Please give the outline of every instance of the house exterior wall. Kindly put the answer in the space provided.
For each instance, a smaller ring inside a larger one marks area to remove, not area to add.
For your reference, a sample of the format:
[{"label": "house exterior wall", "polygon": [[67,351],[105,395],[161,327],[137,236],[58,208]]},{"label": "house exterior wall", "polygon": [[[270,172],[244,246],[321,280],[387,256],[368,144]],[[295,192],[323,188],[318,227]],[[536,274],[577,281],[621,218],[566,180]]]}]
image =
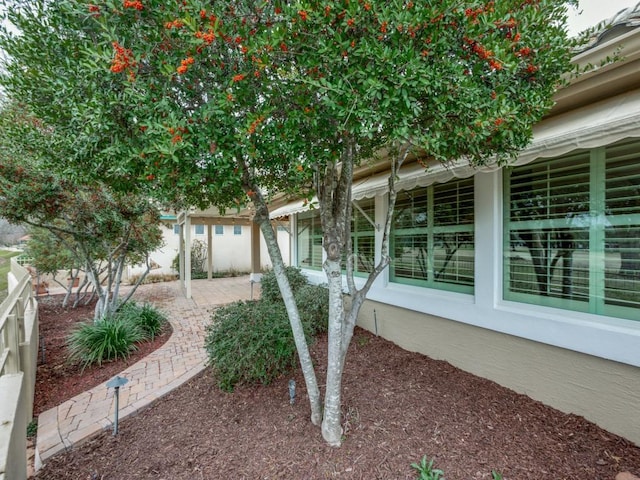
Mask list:
[{"label": "house exterior wall", "polygon": [[[241,231],[239,235],[234,234],[234,225],[219,225],[223,230],[222,234],[216,234],[216,226],[212,224],[211,229],[213,244],[213,272],[224,272],[228,271],[245,272],[251,272],[251,226],[241,225]],[[179,234],[174,232],[174,224],[163,224],[161,228],[163,237],[163,246],[151,254],[151,260],[160,267],[151,270],[150,274],[177,274],[172,268],[172,263],[178,254],[179,240]],[[206,225],[191,225],[191,236],[192,242],[197,240],[203,242],[206,248],[208,238]],[[288,232],[278,228],[278,240],[285,262],[289,257],[290,241]],[[271,267],[271,263],[263,236],[261,235],[260,246],[261,266],[263,270]],[[129,277],[139,274],[144,270],[141,266],[131,266],[128,273]],[[196,227],[198,232],[204,233],[196,233]]]},{"label": "house exterior wall", "polygon": [[[389,281],[389,267],[376,281],[367,296],[368,300],[360,313],[359,325],[407,349],[447,361],[464,370],[491,380],[565,412],[578,414],[612,432],[623,436],[640,445],[640,416],[635,414],[640,401],[640,320],[610,316],[537,304],[505,300],[503,292],[504,253],[511,243],[505,240],[503,170],[474,175],[474,285],[472,294]],[[386,194],[376,196],[376,224],[383,224],[387,205]],[[314,283],[325,283],[324,272],[308,269],[304,271]],[[377,256],[382,233],[376,232]],[[638,153],[640,158],[640,141],[636,142]],[[297,246],[294,241],[294,259]]]}]

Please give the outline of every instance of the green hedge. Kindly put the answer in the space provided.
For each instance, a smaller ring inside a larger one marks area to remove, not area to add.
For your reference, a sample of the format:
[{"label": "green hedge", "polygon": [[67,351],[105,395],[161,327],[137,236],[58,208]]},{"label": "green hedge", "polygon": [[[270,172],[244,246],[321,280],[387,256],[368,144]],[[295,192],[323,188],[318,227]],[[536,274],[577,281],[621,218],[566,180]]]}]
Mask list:
[{"label": "green hedge", "polygon": [[[297,364],[297,357],[295,345],[286,309],[280,295],[273,272],[269,272],[262,276],[262,290],[261,299],[257,301],[236,303],[216,310],[212,317],[212,322],[207,328],[205,345],[209,358],[209,363],[217,378],[218,384],[223,390],[230,391],[238,384],[268,384],[280,376],[292,370]],[[328,291],[324,287],[309,285],[306,279],[299,269],[287,268],[287,274],[291,281],[307,341],[312,342],[316,334],[326,331],[328,315]]]}]

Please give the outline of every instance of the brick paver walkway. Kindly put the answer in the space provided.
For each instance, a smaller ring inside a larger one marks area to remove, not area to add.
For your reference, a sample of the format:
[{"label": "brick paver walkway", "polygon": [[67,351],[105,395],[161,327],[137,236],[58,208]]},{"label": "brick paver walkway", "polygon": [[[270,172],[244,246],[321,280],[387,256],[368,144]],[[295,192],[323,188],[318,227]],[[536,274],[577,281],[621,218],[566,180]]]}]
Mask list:
[{"label": "brick paver walkway", "polygon": [[[119,390],[119,418],[123,419],[147,407],[154,401],[185,382],[204,369],[206,362],[206,353],[204,349],[204,329],[209,323],[211,310],[221,305],[259,295],[259,284],[251,285],[248,276],[241,277],[192,281],[192,299],[187,299],[182,295],[178,282],[161,283],[141,286],[136,293],[136,299],[151,301],[166,313],[173,328],[172,336],[164,345],[140,361],[123,371],[120,375],[128,380],[127,384]],[[83,393],[39,415],[36,451],[36,470],[50,457],[106,429],[112,429],[115,405],[114,391],[103,384]]]}]

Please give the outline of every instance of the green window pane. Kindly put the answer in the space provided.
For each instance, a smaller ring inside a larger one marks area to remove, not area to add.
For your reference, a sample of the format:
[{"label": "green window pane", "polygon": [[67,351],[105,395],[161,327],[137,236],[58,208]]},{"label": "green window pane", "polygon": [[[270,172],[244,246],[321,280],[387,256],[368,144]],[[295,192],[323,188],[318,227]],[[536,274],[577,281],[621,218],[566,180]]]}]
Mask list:
[{"label": "green window pane", "polygon": [[391,281],[465,293],[473,293],[474,277],[474,201],[473,178],[468,178],[399,193],[392,226],[391,249],[393,259],[390,272]]},{"label": "green window pane", "polygon": [[607,148],[605,211],[605,246],[604,300],[607,305],[640,309],[640,149],[638,143],[624,143]]},{"label": "green window pane", "polygon": [[297,261],[299,266],[305,268],[320,269],[322,266],[322,231],[320,223],[319,212],[313,211],[303,213],[298,215],[297,224]]},{"label": "green window pane", "polygon": [[[362,275],[368,274],[373,270],[375,261],[375,228],[374,224],[375,214],[375,199],[364,199],[353,203],[351,225],[351,234],[352,248],[354,256],[354,273]],[[346,258],[343,262],[343,268],[346,268]]]},{"label": "green window pane", "polygon": [[558,159],[545,160],[505,170],[505,250],[504,295],[506,299],[598,314],[640,320],[640,167],[640,143],[636,141],[622,141],[609,147],[577,152]]},{"label": "green window pane", "polygon": [[589,252],[588,229],[556,229],[537,229],[512,230],[510,247],[508,255],[509,277],[509,288],[511,292],[568,299],[584,302],[589,301]]}]

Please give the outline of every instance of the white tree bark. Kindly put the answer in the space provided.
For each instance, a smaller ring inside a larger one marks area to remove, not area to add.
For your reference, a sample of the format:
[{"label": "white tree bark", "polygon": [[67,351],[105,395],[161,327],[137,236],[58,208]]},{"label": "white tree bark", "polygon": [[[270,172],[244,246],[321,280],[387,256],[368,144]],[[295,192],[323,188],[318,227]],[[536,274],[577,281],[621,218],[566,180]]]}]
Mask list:
[{"label": "white tree bark", "polygon": [[[351,204],[351,189],[355,156],[354,146],[346,141],[340,166],[332,165],[327,166],[322,179],[317,186],[323,232],[323,244],[327,257],[323,265],[329,285],[329,317],[327,375],[322,430],[323,437],[329,445],[340,446],[342,441],[341,410],[341,386],[347,351],[352,338],[359,311],[373,282],[389,263],[388,242],[396,196],[395,187],[395,178],[398,170],[408,155],[410,144],[408,143],[398,149],[396,158],[392,160],[391,173],[389,183],[389,208],[384,226],[381,259],[369,275],[363,287],[358,291],[355,284],[350,225],[352,209]],[[341,260],[346,253],[346,276],[351,302],[347,307],[344,301],[342,266]]]},{"label": "white tree bark", "polygon": [[324,416],[322,424],[322,436],[330,446],[340,446],[342,441],[341,412],[341,383],[344,364],[343,346],[343,330],[345,326],[343,321],[344,311],[344,300],[342,288],[342,275],[340,261],[327,259],[323,265],[328,279],[329,297],[328,349],[327,372],[324,408]]},{"label": "white tree bark", "polygon": [[313,364],[304,333],[298,309],[285,271],[285,267],[275,233],[270,221],[267,208],[261,196],[253,200],[257,210],[254,219],[259,225],[265,240],[279,288],[285,304],[293,334],[294,339],[309,398],[311,413],[311,422],[315,425],[320,425],[322,420],[321,397]]}]

